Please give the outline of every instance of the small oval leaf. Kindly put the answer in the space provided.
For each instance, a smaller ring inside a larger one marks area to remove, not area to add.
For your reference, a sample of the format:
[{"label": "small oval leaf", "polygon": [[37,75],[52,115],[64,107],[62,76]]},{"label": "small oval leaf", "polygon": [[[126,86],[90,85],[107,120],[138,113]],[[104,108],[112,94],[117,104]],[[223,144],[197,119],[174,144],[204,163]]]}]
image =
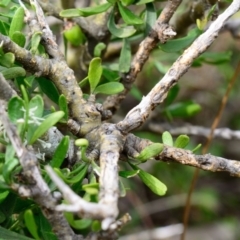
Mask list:
[{"label": "small oval leaf", "polygon": [[24,212],[24,218],[25,224],[27,228],[32,235],[36,240],[40,240],[40,238],[38,234],[37,227],[32,210],[29,209]]},{"label": "small oval leaf", "polygon": [[30,141],[29,140],[29,144],[32,144],[45,133],[48,129],[54,125],[63,117],[65,113],[63,111],[59,111],[51,114],[46,118],[36,130],[33,135]]},{"label": "small oval leaf", "polygon": [[166,131],[162,134],[162,138],[163,144],[170,146],[173,146],[173,139],[171,135],[168,131]]},{"label": "small oval leaf", "polygon": [[187,135],[179,135],[174,144],[174,147],[181,148],[185,148],[188,144],[190,139],[189,138]]},{"label": "small oval leaf", "polygon": [[100,93],[103,94],[111,95],[112,94],[116,94],[124,90],[124,86],[121,83],[117,82],[108,82],[110,83],[103,84],[97,87],[94,92],[96,94]]},{"label": "small oval leaf", "polygon": [[90,85],[91,91],[91,93],[93,93],[99,82],[101,78],[102,72],[101,58],[97,57],[91,60],[88,72],[88,77]]},{"label": "small oval leaf", "polygon": [[141,161],[145,161],[153,157],[158,155],[162,151],[164,147],[163,144],[159,143],[154,143],[144,148],[136,158],[137,159]]}]

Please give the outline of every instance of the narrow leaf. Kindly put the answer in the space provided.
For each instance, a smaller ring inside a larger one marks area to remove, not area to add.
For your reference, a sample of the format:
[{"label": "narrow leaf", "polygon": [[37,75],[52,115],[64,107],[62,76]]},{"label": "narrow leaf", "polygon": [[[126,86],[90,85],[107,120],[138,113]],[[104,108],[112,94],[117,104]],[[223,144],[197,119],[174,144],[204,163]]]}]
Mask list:
[{"label": "narrow leaf", "polygon": [[119,62],[119,71],[125,73],[129,71],[131,63],[131,49],[129,41],[127,39],[123,39],[123,44],[120,55]]},{"label": "narrow leaf", "polygon": [[59,94],[59,93],[55,85],[48,79],[41,77],[37,78],[36,79],[40,87],[43,92],[44,93],[46,94],[48,98],[52,100],[54,103],[58,104]]},{"label": "narrow leaf", "polygon": [[63,161],[65,158],[68,151],[69,145],[69,136],[64,136],[56,149],[55,153],[54,154],[50,163],[51,166],[55,168],[59,168],[62,165]]},{"label": "narrow leaf", "polygon": [[20,67],[10,67],[12,68],[8,68],[1,71],[1,72],[5,78],[6,79],[12,79],[18,77],[22,77],[26,75],[26,72],[24,68]]},{"label": "narrow leaf", "polygon": [[121,83],[117,82],[108,82],[110,83],[103,84],[97,87],[94,92],[96,94],[100,93],[103,94],[111,95],[112,94],[116,94],[124,90],[124,86]]},{"label": "narrow leaf", "polygon": [[109,31],[115,36],[119,38],[126,38],[132,35],[136,32],[136,28],[135,30],[132,26],[122,27],[120,27],[116,26],[114,18],[114,11],[112,11],[109,17],[108,23],[107,23]]},{"label": "narrow leaf", "polygon": [[153,3],[149,3],[147,4],[146,5],[146,12],[145,19],[146,25],[145,29],[144,34],[146,37],[152,29],[156,21],[157,17],[157,11],[156,11],[154,6]]},{"label": "narrow leaf", "polygon": [[29,209],[24,212],[24,218],[25,224],[27,228],[32,235],[36,240],[39,240],[40,238],[37,231],[37,227],[34,217],[32,210]]},{"label": "narrow leaf", "polygon": [[173,139],[171,135],[168,131],[166,131],[162,134],[162,138],[163,144],[170,146],[173,146]]},{"label": "narrow leaf", "polygon": [[158,155],[163,149],[164,148],[163,144],[159,143],[154,143],[144,148],[136,158],[137,159],[141,161],[145,161],[153,157]]},{"label": "narrow leaf", "polygon": [[2,239],[10,239],[25,240],[34,240],[33,238],[29,238],[15,232],[9,230],[0,226],[1,238]]},{"label": "narrow leaf", "polygon": [[92,7],[83,8],[75,9],[70,9],[64,10],[60,12],[60,16],[67,18],[75,17],[79,17],[80,16],[85,17],[101,13],[106,11],[113,5],[110,3],[104,3],[106,4],[99,5]]},{"label": "narrow leaf", "polygon": [[64,112],[63,111],[59,111],[51,114],[46,118],[36,130],[31,139],[29,142],[29,144],[32,144],[45,133],[48,129],[54,125],[64,116]]},{"label": "narrow leaf", "polygon": [[138,175],[138,174],[140,170],[134,170],[130,171],[119,171],[119,176],[123,177],[124,178],[130,178],[135,176]]},{"label": "narrow leaf", "polygon": [[167,189],[166,185],[162,183],[162,182],[152,175],[135,166],[135,165],[130,164],[134,170],[140,170],[139,174],[138,175],[140,178],[144,183],[147,186],[156,194],[160,196],[162,196],[166,194]]},{"label": "narrow leaf", "polygon": [[24,9],[21,7],[19,7],[16,11],[14,15],[10,26],[9,33],[10,38],[12,39],[13,34],[17,31],[21,32],[22,29],[24,24]]},{"label": "narrow leaf", "polygon": [[182,38],[171,40],[170,40],[164,44],[159,45],[161,50],[165,52],[171,53],[172,52],[178,52],[184,49],[190,45],[202,32],[202,31],[197,28],[190,30],[187,36]]},{"label": "narrow leaf", "polygon": [[21,98],[16,96],[17,97],[13,97],[8,103],[8,115],[10,120],[14,123],[16,123],[18,119],[24,118],[24,102]]},{"label": "narrow leaf", "polygon": [[131,11],[127,8],[123,6],[122,6],[121,2],[118,2],[118,4],[119,10],[124,22],[130,25],[134,25],[143,24],[143,20],[137,16]]},{"label": "narrow leaf", "polygon": [[91,60],[88,72],[88,77],[90,85],[91,91],[92,94],[93,92],[97,86],[101,78],[102,73],[101,58],[97,57]]},{"label": "narrow leaf", "polygon": [[41,40],[42,32],[36,32],[32,35],[31,42],[31,50],[30,48],[31,53],[35,54],[37,52],[38,48],[39,45]]},{"label": "narrow leaf", "polygon": [[65,113],[64,118],[66,120],[68,120],[68,106],[66,97],[62,94],[61,94],[59,98],[59,106],[60,110],[64,112]]}]

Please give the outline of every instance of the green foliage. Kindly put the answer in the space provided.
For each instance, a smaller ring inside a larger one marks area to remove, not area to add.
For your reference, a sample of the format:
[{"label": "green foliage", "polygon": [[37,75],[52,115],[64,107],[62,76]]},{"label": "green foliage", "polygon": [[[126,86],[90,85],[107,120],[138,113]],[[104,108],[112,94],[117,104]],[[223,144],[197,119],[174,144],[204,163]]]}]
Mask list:
[{"label": "green foliage", "polygon": [[80,16],[85,17],[101,13],[106,11],[113,5],[110,3],[106,3],[104,4],[92,7],[83,8],[75,9],[70,9],[64,10],[60,12],[60,16],[67,18],[75,17],[79,17]]},{"label": "green foliage", "polygon": [[131,164],[131,167],[135,170],[139,170],[139,171],[138,175],[143,182],[148,187],[156,194],[160,196],[162,196],[166,194],[167,188],[165,184],[164,184],[159,180],[152,175],[144,171],[136,166]]},{"label": "green foliage", "polygon": [[[57,175],[75,192],[85,200],[93,203],[97,203],[100,190],[99,177],[102,171],[99,165],[99,146],[93,142],[88,141],[86,136],[76,140],[77,136],[70,132],[67,125],[72,116],[71,103],[68,96],[62,94],[51,80],[47,72],[34,72],[29,66],[24,68],[17,53],[8,52],[0,46],[0,71],[18,94],[7,102],[7,113],[10,120],[15,126],[22,142],[29,151],[34,151],[38,160],[38,166],[43,178],[48,185],[52,193],[59,190],[47,174],[45,168],[47,164],[51,165]],[[103,102],[106,96],[119,93],[124,91],[124,86],[121,82],[122,76],[126,77],[131,67],[131,63],[138,44],[150,33],[162,9],[161,1],[153,0],[109,0],[105,3],[98,6],[98,0],[88,8],[66,9],[59,14],[64,18],[80,18],[88,17],[90,23],[94,21],[100,26],[103,20],[102,13],[109,13],[105,31],[109,30],[109,36],[101,38],[103,33],[99,31],[99,39],[86,33],[86,29],[72,19],[63,27],[63,32],[54,26],[53,32],[57,37],[57,42],[64,40],[66,60],[74,68],[77,80],[84,79],[78,83],[86,101],[95,101],[99,104]],[[168,194],[180,194],[182,190],[186,190],[191,177],[192,170],[178,165],[157,163],[147,163],[147,168],[137,166],[151,159],[157,158],[165,148],[169,147],[193,149],[192,153],[198,151],[201,146],[188,136],[184,134],[174,137],[168,132],[163,132],[162,136],[144,129],[135,134],[143,138],[148,138],[155,142],[146,147],[139,152],[134,148],[134,157],[128,157],[119,163],[119,196],[128,198],[127,191],[140,191],[139,199],[146,199],[149,189],[155,194],[161,196],[166,195],[167,187],[158,179],[163,179],[168,187]],[[1,145],[0,162],[0,239],[32,239],[25,236],[37,239],[57,240],[48,221],[42,213],[40,208],[31,198],[25,199],[15,193],[16,184],[28,184],[22,177],[22,167],[13,147],[0,123],[0,141]],[[136,105],[168,70],[171,65],[190,44],[202,33],[214,11],[215,5],[200,18],[196,22],[185,35],[181,35],[158,46],[150,56],[149,61],[142,70],[143,74],[137,83],[130,90],[134,100],[127,98],[127,110],[123,108],[120,112],[126,114],[131,105]],[[57,61],[47,48],[43,38],[43,32],[33,28],[29,35],[29,28],[25,27],[25,11],[16,0],[0,0],[0,33],[8,37],[21,48],[38,57],[52,61]],[[176,84],[168,93],[167,98],[163,104],[155,110],[159,112],[152,118],[159,122],[170,122],[177,125],[187,120],[191,122],[193,118],[202,118],[201,98],[192,99],[192,93],[183,97],[182,86]],[[201,67],[207,64],[216,68],[227,81],[233,75],[234,65],[237,60],[233,50],[219,49],[212,48],[194,60],[192,67]],[[85,236],[92,231],[97,232],[101,231],[101,222],[97,220],[81,218],[72,213],[64,213],[69,224],[77,234]],[[44,158],[44,150],[34,148],[39,144],[45,149],[54,147],[45,138],[49,129],[55,125],[64,135],[55,146],[54,153]],[[206,191],[200,190],[197,196],[209,211],[216,206],[218,197],[212,190]],[[74,164],[67,162],[73,141],[78,148],[77,153],[80,159]],[[115,43],[121,50],[108,57],[108,52]],[[147,188],[139,190],[139,186],[134,181],[137,175]],[[214,97],[218,99],[217,93],[226,89],[226,83],[215,90]],[[73,49],[77,53],[72,64],[69,55]],[[223,156],[222,147],[216,147],[213,152]],[[234,120],[239,127],[239,122],[234,114]],[[236,96],[240,86],[236,85]],[[142,192],[146,192],[146,196],[142,197]],[[81,66],[81,74],[77,72]],[[23,1],[27,8],[30,7]],[[230,107],[236,106],[235,102]],[[141,58],[137,64],[141,64]]]}]

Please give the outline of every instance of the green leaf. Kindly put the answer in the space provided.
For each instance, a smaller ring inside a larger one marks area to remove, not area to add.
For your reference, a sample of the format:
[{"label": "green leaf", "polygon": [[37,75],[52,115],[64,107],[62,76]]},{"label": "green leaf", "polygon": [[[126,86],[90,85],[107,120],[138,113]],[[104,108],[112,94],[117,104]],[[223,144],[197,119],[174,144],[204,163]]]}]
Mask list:
[{"label": "green leaf", "polygon": [[197,151],[197,150],[201,148],[202,144],[198,144],[192,151],[193,153]]},{"label": "green leaf", "polygon": [[20,67],[10,67],[12,68],[8,68],[1,71],[1,72],[5,78],[6,79],[10,79],[18,77],[22,77],[26,75],[26,72],[24,68]]},{"label": "green leaf", "polygon": [[88,72],[88,77],[90,85],[91,91],[91,93],[93,93],[99,82],[101,78],[102,72],[101,58],[97,57],[98,58],[94,58],[91,60]]},{"label": "green leaf", "polygon": [[1,0],[0,2],[0,6],[3,7],[7,7],[8,5],[11,1],[12,0]]},{"label": "green leaf", "polygon": [[42,36],[42,32],[38,31],[40,32],[36,32],[32,35],[31,42],[31,48],[30,50],[32,54],[36,54],[38,50],[38,47],[40,43]]},{"label": "green leaf", "polygon": [[57,89],[53,83],[48,79],[41,77],[37,78],[36,79],[43,93],[45,93],[49,98],[50,99],[55,103],[58,104],[59,94],[58,90]]},{"label": "green leaf", "polygon": [[[4,181],[0,180],[0,191],[3,190],[5,190],[10,188]],[[0,202],[1,204],[1,200]]]},{"label": "green leaf", "polygon": [[13,183],[12,182],[11,174],[15,167],[18,166],[19,162],[18,159],[17,159],[13,157],[14,158],[8,160],[8,162],[7,160],[3,166],[3,170],[2,174],[6,183],[9,184]]},{"label": "green leaf", "polygon": [[174,144],[174,147],[181,148],[185,148],[188,144],[190,139],[189,138],[187,135],[179,135]]},{"label": "green leaf", "polygon": [[126,190],[124,185],[121,179],[119,179],[119,196],[121,197],[125,197],[126,195]]},{"label": "green leaf", "polygon": [[174,52],[178,52],[188,47],[202,32],[202,31],[197,28],[190,30],[187,36],[185,37],[172,40],[170,40],[164,44],[159,45],[160,49],[165,52],[171,53]]},{"label": "green leaf", "polygon": [[34,96],[30,101],[29,104],[29,110],[32,110],[30,109],[34,110],[34,116],[40,118],[42,117],[44,108],[44,103],[42,97],[39,95]]},{"label": "green leaf", "polygon": [[106,4],[99,5],[92,7],[81,8],[75,9],[70,9],[64,10],[60,12],[60,16],[67,18],[75,17],[79,17],[80,16],[85,17],[101,13],[106,11],[113,5],[110,3],[104,3]]},{"label": "green leaf", "polygon": [[195,103],[192,101],[186,101],[184,102],[179,102],[171,105],[166,108],[165,107],[165,112],[166,112],[172,116],[173,117],[177,117],[186,118],[191,117],[201,111],[201,107],[199,104]]},{"label": "green leaf", "polygon": [[25,240],[34,240],[34,239],[26,237],[22,235],[15,232],[9,230],[0,226],[1,238],[1,239],[5,240],[4,239],[8,240],[7,239],[11,240],[9,239]]},{"label": "green leaf", "polygon": [[9,52],[0,57],[0,64],[5,67],[9,68],[12,67],[15,61],[15,55],[13,53]]},{"label": "green leaf", "polygon": [[111,95],[112,94],[116,94],[124,90],[124,86],[121,83],[117,82],[108,82],[110,83],[103,84],[97,87],[94,92],[96,94],[100,93],[103,94]]},{"label": "green leaf", "polygon": [[124,6],[128,6],[132,4],[132,2],[133,4],[135,0],[121,0],[122,5]]},{"label": "green leaf", "polygon": [[215,64],[213,65],[227,63],[231,60],[232,55],[232,51],[228,51],[226,52],[207,52],[203,53],[200,57],[196,59],[196,61],[199,60],[202,62],[204,62],[210,64]]},{"label": "green leaf", "polygon": [[50,239],[48,240],[56,240],[60,239],[56,237],[52,230],[52,228],[48,221],[40,211],[39,215],[37,215],[35,219],[37,226],[39,226],[39,229],[41,229],[41,231],[39,231],[41,235],[42,239],[46,240]]},{"label": "green leaf", "polygon": [[119,176],[125,178],[130,178],[135,176],[138,175],[138,174],[140,170],[133,170],[131,171],[119,171]]},{"label": "green leaf", "polygon": [[90,219],[81,219],[79,220],[74,220],[71,225],[73,228],[80,230],[88,228],[92,224],[92,220]]},{"label": "green leaf", "polygon": [[156,21],[157,17],[157,12],[153,4],[154,3],[150,3],[146,4],[146,12],[145,19],[146,25],[144,33],[145,36],[147,36],[152,29]]},{"label": "green leaf", "polygon": [[69,145],[69,136],[64,136],[56,149],[54,154],[50,163],[51,166],[55,168],[59,168],[62,165],[63,161],[65,158],[68,151]]},{"label": "green leaf", "polygon": [[26,42],[26,38],[24,34],[22,32],[16,31],[13,33],[11,40],[12,38],[12,41],[19,45],[20,47],[24,47]]},{"label": "green leaf", "polygon": [[125,73],[127,73],[129,71],[131,64],[131,49],[129,41],[127,39],[123,39],[123,44],[120,55],[119,62],[119,71]]},{"label": "green leaf", "polygon": [[68,118],[68,105],[66,97],[62,94],[61,94],[59,98],[59,106],[60,110],[64,112],[65,113],[64,118],[67,122]]},{"label": "green leaf", "polygon": [[138,175],[140,178],[144,183],[147,186],[156,194],[160,196],[162,196],[166,194],[167,189],[166,185],[162,183],[162,182],[152,175],[135,166],[135,165],[130,164],[133,169],[136,170],[140,170],[139,174]]},{"label": "green leaf", "polygon": [[101,42],[97,44],[94,49],[94,57],[100,57],[102,52],[106,47],[106,44],[102,42]]},{"label": "green leaf", "polygon": [[145,161],[153,157],[158,155],[162,151],[164,147],[163,144],[159,143],[154,143],[144,148],[136,158],[137,159],[141,161]]},{"label": "green leaf", "polygon": [[86,38],[80,27],[78,25],[74,25],[73,27],[64,31],[64,36],[73,46],[78,47],[80,45],[85,43],[86,39]]},{"label": "green leaf", "polygon": [[[0,203],[4,201],[7,197],[9,193],[9,191],[2,191],[4,192],[0,191]],[[2,231],[1,233],[1,238],[2,236]],[[1,230],[1,226],[0,228]]]},{"label": "green leaf", "polygon": [[0,33],[1,33],[6,36],[8,35],[10,26],[9,25],[9,24],[3,21],[0,21]]},{"label": "green leaf", "polygon": [[123,6],[122,6],[121,2],[118,2],[118,6],[119,10],[124,22],[130,25],[135,25],[142,24],[144,23],[142,19],[137,16],[131,11],[127,8]]},{"label": "green leaf", "polygon": [[176,85],[170,89],[170,92],[169,90],[168,95],[165,101],[165,102],[167,106],[171,104],[172,104],[172,103],[176,98],[178,94],[180,89],[178,84]]},{"label": "green leaf", "polygon": [[163,144],[170,146],[173,146],[173,139],[171,135],[168,131],[166,131],[162,134],[162,138]]},{"label": "green leaf", "polygon": [[139,0],[136,5],[138,5],[150,3],[156,0]]},{"label": "green leaf", "polygon": [[12,39],[14,33],[18,31],[18,33],[19,31],[20,33],[23,28],[24,24],[24,9],[21,7],[19,7],[16,11],[14,15],[10,26],[9,33],[10,38]]},{"label": "green leaf", "polygon": [[67,183],[72,184],[77,183],[79,185],[84,178],[87,173],[88,169],[88,165],[85,165],[78,174],[72,177],[66,181]]},{"label": "green leaf", "polygon": [[109,19],[107,24],[108,26],[109,31],[115,36],[119,38],[126,38],[133,35],[136,31],[136,29],[135,29],[131,26],[124,27],[120,27],[116,26],[114,18],[114,12],[113,10],[110,14]]},{"label": "green leaf", "polygon": [[24,102],[20,97],[14,96],[8,103],[8,115],[11,122],[16,123],[18,119],[20,119],[24,118],[24,111],[22,110],[26,109],[24,107]]},{"label": "green leaf", "polygon": [[41,239],[40,238],[38,234],[37,227],[34,217],[32,210],[29,209],[24,212],[24,218],[25,224],[27,228],[33,237],[37,240]]},{"label": "green leaf", "polygon": [[67,10],[62,10],[59,15],[62,17],[66,18],[70,18],[79,17],[80,15],[80,13],[78,9],[65,9]]},{"label": "green leaf", "polygon": [[86,219],[74,220],[74,218],[73,213],[68,212],[64,212],[64,215],[71,226],[72,227],[79,230],[85,229],[87,228],[92,224],[92,220],[90,219]]},{"label": "green leaf", "polygon": [[29,144],[32,144],[45,133],[48,129],[54,125],[63,117],[65,113],[63,111],[59,111],[51,114],[46,118],[36,130],[31,139],[29,142]]}]

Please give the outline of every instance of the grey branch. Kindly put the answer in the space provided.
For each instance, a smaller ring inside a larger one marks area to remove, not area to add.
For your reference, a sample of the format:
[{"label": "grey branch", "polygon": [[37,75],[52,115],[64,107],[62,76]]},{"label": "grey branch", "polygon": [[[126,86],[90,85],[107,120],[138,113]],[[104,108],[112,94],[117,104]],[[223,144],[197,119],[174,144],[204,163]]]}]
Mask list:
[{"label": "grey branch", "polygon": [[184,73],[190,68],[193,61],[205,51],[211,45],[218,35],[227,20],[240,9],[240,0],[234,0],[230,6],[214,21],[206,31],[195,40],[189,48],[184,51],[184,52],[176,61],[161,80],[155,86],[146,97],[143,97],[142,101],[134,108],[128,113],[124,120],[117,124],[118,127],[122,132],[127,133],[137,128],[143,124],[149,116],[150,112],[166,98],[169,90],[173,87]]},{"label": "grey branch", "polygon": [[52,227],[53,231],[59,239],[65,240],[70,238],[77,239],[81,239],[81,237],[76,236],[69,225],[62,213],[55,210],[56,200],[52,196],[50,190],[41,175],[38,167],[38,163],[36,158],[34,154],[26,148],[21,141],[20,137],[18,136],[17,131],[14,125],[10,123],[7,114],[4,109],[4,106],[2,102],[0,102],[0,118],[8,137],[10,140],[13,146],[20,163],[23,169],[23,173],[28,183],[24,188],[19,187],[19,193],[23,192],[27,195],[31,194],[30,195],[33,199],[41,208],[45,216],[49,221]]},{"label": "grey branch", "polygon": [[[187,150],[168,146],[164,144],[164,149],[159,155],[155,157],[157,160],[161,160],[167,162],[176,162],[185,165],[187,165],[199,168],[203,170],[209,171],[216,172],[222,171],[227,172],[232,176],[240,177],[240,161],[234,160],[230,160],[225,158],[214,156],[210,154],[200,155],[196,155],[192,153],[192,151]],[[125,153],[129,156],[134,157],[146,147],[152,143],[150,140],[138,138],[132,134],[128,134],[126,142],[124,148]]]},{"label": "grey branch", "polygon": [[116,95],[109,96],[104,103],[104,107],[114,112],[116,111],[122,101],[128,93],[138,74],[141,71],[151,52],[156,46],[159,41],[163,43],[172,38],[176,34],[168,24],[169,21],[176,10],[182,1],[183,0],[178,0],[172,1],[170,0],[162,12],[154,25],[151,30],[148,36],[140,43],[139,48],[132,61],[131,66],[129,72],[124,75],[121,81],[125,87],[124,91]]},{"label": "grey branch", "polygon": [[[199,126],[193,126],[189,124],[182,126],[177,127],[170,124],[165,124],[149,123],[147,127],[147,129],[160,134],[164,132],[164,131],[168,131],[173,135],[177,136],[181,134],[182,134],[207,137],[209,136],[211,130],[208,128],[203,127]],[[240,140],[240,131],[238,130],[232,130],[228,128],[219,128],[214,130],[213,137],[221,139],[229,139],[227,140],[235,139]]]},{"label": "grey branch", "polygon": [[102,230],[116,230],[119,226],[119,221],[115,221],[118,215],[118,201],[119,195],[118,166],[119,154],[122,150],[124,141],[124,138],[116,128],[114,124],[110,124],[104,123],[101,127],[99,131],[100,153],[100,175],[99,180],[100,188],[99,199],[99,203],[94,203],[88,202],[83,199],[76,194],[58,177],[50,167],[46,167],[46,169],[51,178],[55,183],[69,204],[69,205],[64,204],[57,206],[57,210],[62,211],[69,211],[78,213],[82,217],[97,219],[102,220]]},{"label": "grey branch", "polygon": [[17,95],[16,91],[11,87],[8,81],[6,81],[6,80],[2,74],[0,72],[0,99],[7,101],[11,99],[12,97]]}]

